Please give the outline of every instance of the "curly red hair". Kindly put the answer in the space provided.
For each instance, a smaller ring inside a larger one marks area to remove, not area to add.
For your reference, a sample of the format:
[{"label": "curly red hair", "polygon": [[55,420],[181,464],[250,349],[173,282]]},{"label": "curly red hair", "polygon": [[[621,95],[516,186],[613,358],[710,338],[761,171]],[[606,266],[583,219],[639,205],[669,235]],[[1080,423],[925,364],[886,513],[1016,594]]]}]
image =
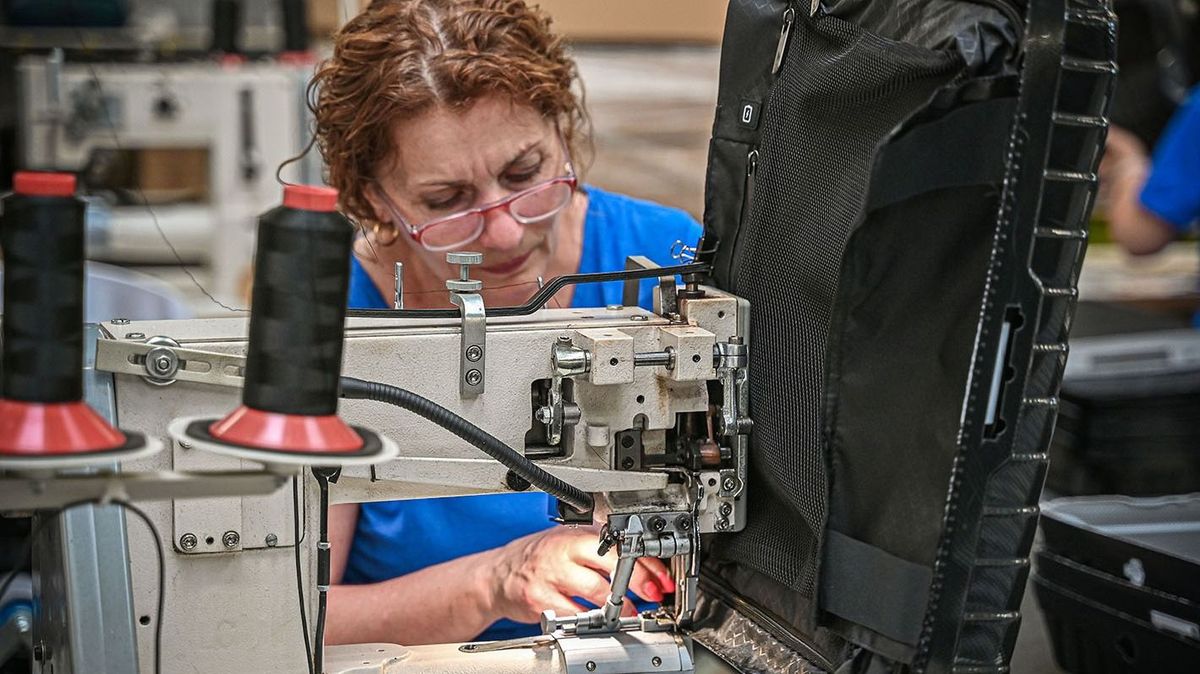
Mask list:
[{"label": "curly red hair", "polygon": [[571,90],[577,79],[576,63],[568,56],[564,40],[552,31],[549,16],[519,0],[376,0],[335,34],[333,56],[319,65],[308,90],[316,122],[316,141],[328,168],[327,182],[340,191],[343,210],[363,222],[376,219],[365,192],[380,164],[392,156],[391,130],[398,121],[411,118],[436,105],[465,108],[482,97],[498,94],[530,107],[558,123],[573,158],[578,159],[578,150],[587,144],[588,121],[581,99]]}]

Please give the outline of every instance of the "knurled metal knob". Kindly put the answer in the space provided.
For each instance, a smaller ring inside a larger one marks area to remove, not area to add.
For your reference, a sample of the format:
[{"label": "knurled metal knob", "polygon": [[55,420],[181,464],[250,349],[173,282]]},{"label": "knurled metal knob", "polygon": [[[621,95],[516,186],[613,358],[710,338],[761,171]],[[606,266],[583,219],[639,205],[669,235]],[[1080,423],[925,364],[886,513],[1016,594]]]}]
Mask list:
[{"label": "knurled metal knob", "polygon": [[473,265],[482,263],[483,259],[482,253],[461,251],[462,252],[447,252],[446,259],[448,263],[456,265]]},{"label": "knurled metal knob", "polygon": [[470,279],[470,266],[482,263],[484,257],[479,252],[463,252],[448,252],[446,257],[447,262],[459,266],[460,279],[447,279],[446,284],[447,289],[453,292],[462,292],[471,293],[481,291],[483,282]]},{"label": "knurled metal knob", "polygon": [[480,291],[482,288],[482,281],[468,279],[464,280],[450,279],[446,281],[446,288],[453,292],[464,292],[471,293]]}]

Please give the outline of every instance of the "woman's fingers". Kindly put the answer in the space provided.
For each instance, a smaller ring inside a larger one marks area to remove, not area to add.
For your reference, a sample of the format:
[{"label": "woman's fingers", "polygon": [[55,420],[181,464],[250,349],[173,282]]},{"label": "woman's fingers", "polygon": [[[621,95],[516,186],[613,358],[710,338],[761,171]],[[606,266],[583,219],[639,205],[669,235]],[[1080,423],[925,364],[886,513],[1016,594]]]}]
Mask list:
[{"label": "woman's fingers", "polygon": [[635,565],[629,588],[634,594],[648,601],[661,602],[665,594],[673,592],[674,584],[665,566],[660,560],[652,558],[640,558]]},{"label": "woman's fingers", "polygon": [[609,596],[611,587],[609,582],[601,575],[591,568],[573,564],[568,568],[563,569],[557,584],[557,589],[568,596],[582,598],[597,606],[603,606]]}]

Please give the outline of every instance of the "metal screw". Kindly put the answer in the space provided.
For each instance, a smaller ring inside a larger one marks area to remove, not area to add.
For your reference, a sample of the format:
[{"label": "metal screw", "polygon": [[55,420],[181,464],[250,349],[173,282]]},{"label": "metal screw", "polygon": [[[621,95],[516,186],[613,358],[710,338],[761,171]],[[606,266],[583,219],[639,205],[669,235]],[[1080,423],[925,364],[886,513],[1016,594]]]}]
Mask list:
[{"label": "metal screw", "polygon": [[478,361],[482,356],[482,349],[477,345],[472,345],[467,348],[465,354],[467,359],[472,362]]},{"label": "metal screw", "polygon": [[481,383],[482,379],[482,373],[477,369],[471,369],[466,373],[465,378],[466,382],[471,386],[475,386]]},{"label": "metal screw", "polygon": [[596,670],[597,666],[594,661],[587,661],[585,665],[586,670],[590,672]]},{"label": "metal screw", "polygon": [[730,524],[729,520],[725,518],[722,518],[716,522],[716,529],[722,531],[729,529]]},{"label": "metal screw", "polygon": [[630,317],[629,320],[636,322],[645,322],[649,318],[644,315],[636,315]]},{"label": "metal screw", "polygon": [[164,373],[168,371],[171,365],[170,359],[166,355],[155,358],[154,364],[157,371],[161,373]]},{"label": "metal screw", "polygon": [[564,335],[557,337],[557,342],[566,345],[570,345],[572,342],[571,337]]},{"label": "metal screw", "polygon": [[194,550],[198,544],[198,538],[193,533],[186,533],[179,538],[179,547],[185,551]]},{"label": "metal screw", "polygon": [[729,502],[725,502],[720,505],[719,509],[721,516],[728,517],[732,513],[733,509],[733,505]]},{"label": "metal screw", "polygon": [[146,337],[145,333],[139,332],[130,332],[125,334],[125,339],[132,340],[144,340]]},{"label": "metal screw", "polygon": [[731,492],[735,490],[737,484],[733,477],[726,477],[722,483],[722,490],[727,492]]},{"label": "metal screw", "polygon": [[179,444],[180,448],[184,450],[189,450],[193,447],[192,446],[189,442],[180,441]]},{"label": "metal screw", "polygon": [[686,515],[680,515],[676,520],[676,527],[681,530],[686,531],[690,529],[692,525],[692,521],[690,516]]},{"label": "metal screw", "polygon": [[536,411],[535,416],[540,423],[547,424],[551,423],[553,416],[552,409],[548,406],[543,406]]},{"label": "metal screw", "polygon": [[622,460],[621,465],[622,469],[626,470],[630,470],[634,468],[636,461],[631,457],[626,457]]},{"label": "metal screw", "polygon": [[235,548],[240,543],[240,535],[235,531],[228,531],[223,534],[222,541],[224,546],[229,549]]},{"label": "metal screw", "polygon": [[619,311],[623,309],[623,305],[619,304],[610,304],[606,306],[606,310],[613,311]]},{"label": "metal screw", "polygon": [[126,318],[113,318],[110,322],[114,325],[127,325],[130,323],[130,319]]},{"label": "metal screw", "polygon": [[272,533],[268,533],[265,538],[265,544],[269,547],[276,547],[278,540],[277,534]]},{"label": "metal screw", "polygon": [[654,656],[651,661],[652,666],[656,668],[661,666],[662,662],[661,658],[657,656]]},{"label": "metal screw", "polygon": [[662,532],[666,527],[666,520],[661,516],[654,516],[649,521],[649,528],[656,533]]}]

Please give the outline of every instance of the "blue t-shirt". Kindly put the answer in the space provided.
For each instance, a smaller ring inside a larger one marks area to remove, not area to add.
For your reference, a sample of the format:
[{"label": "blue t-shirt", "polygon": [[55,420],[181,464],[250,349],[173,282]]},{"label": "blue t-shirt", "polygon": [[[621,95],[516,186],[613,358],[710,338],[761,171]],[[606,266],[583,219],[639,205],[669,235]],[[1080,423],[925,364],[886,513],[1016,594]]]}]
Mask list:
[{"label": "blue t-shirt", "polygon": [[[1142,205],[1177,229],[1178,233],[1186,233],[1200,217],[1200,86],[1192,90],[1187,101],[1176,111],[1155,148],[1150,174],[1140,194]],[[1193,316],[1193,325],[1200,329],[1200,311]]]},{"label": "blue t-shirt", "polygon": [[[541,492],[368,503],[362,504],[343,582],[350,584],[378,582],[417,571],[422,568],[500,546],[515,539],[553,526],[548,514],[552,498]],[[683,211],[589,187],[579,273],[622,270],[628,255],[644,255],[660,265],[676,264],[669,254],[676,240],[694,246],[702,231],[698,223]],[[356,260],[352,262],[348,304],[353,308],[387,308],[391,307]],[[576,285],[572,306],[593,307],[622,303],[622,282]],[[478,636],[479,640],[509,639],[538,633],[537,627],[502,619]],[[640,287],[639,305],[650,307],[654,282],[649,280]]]},{"label": "blue t-shirt", "polygon": [[1140,194],[1141,202],[1146,208],[1174,226],[1182,233],[1189,229],[1200,217],[1200,87],[1193,89],[1188,99],[1175,113],[1155,148],[1150,175]]}]

